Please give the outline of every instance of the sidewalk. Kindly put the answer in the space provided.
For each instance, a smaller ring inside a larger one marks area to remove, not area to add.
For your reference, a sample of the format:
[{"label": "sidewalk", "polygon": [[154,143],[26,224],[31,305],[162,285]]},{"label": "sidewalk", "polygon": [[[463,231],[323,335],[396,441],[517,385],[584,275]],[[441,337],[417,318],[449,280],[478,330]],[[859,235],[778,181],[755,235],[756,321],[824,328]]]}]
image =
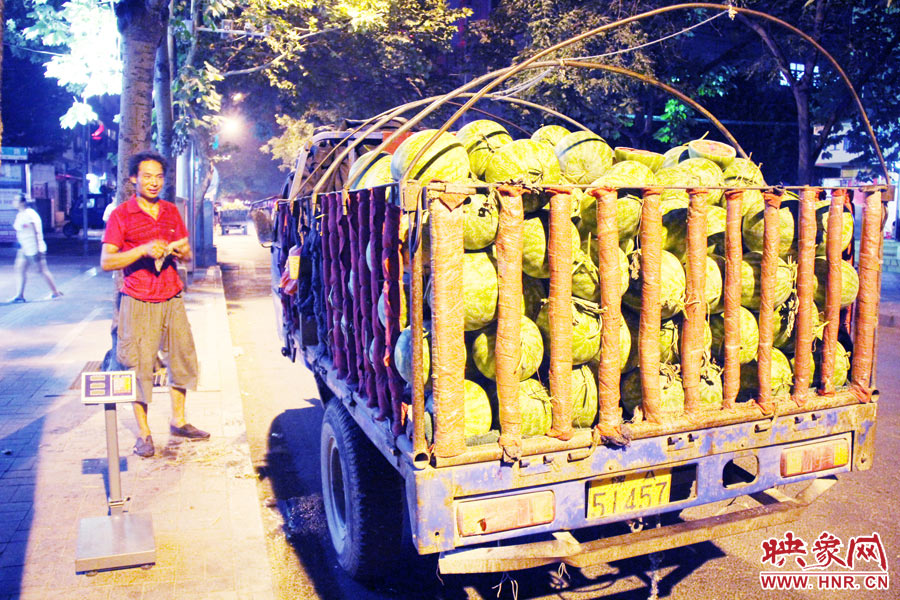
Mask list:
[{"label": "sidewalk", "polygon": [[[6,347],[0,379],[0,600],[29,599],[274,598],[254,470],[251,464],[220,272],[217,266],[198,276],[185,297],[201,368],[198,391],[188,393],[188,420],[213,434],[209,442],[189,442],[168,436],[169,403],[167,389],[156,388],[149,418],[158,455],[144,460],[131,454],[136,429],[129,405],[119,407],[118,428],[123,493],[131,498],[125,509],[152,515],[157,553],[156,565],[148,569],[134,568],[103,572],[90,576],[75,573],[74,560],[80,518],[107,515],[105,426],[102,406],[83,406],[73,383],[90,361],[100,361],[108,348],[112,290],[111,278],[88,268],[61,287],[67,294],[62,300],[0,307],[0,347]],[[49,330],[51,348],[30,339],[29,330]],[[36,295],[44,283],[28,281]],[[59,317],[64,312],[80,314],[75,320]]]}]

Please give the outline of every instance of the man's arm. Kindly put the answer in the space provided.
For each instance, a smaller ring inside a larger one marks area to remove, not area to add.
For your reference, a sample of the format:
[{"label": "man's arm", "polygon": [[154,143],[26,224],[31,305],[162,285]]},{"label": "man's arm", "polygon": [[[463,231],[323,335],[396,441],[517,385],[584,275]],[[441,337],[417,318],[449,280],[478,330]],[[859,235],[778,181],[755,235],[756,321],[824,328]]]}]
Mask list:
[{"label": "man's arm", "polygon": [[156,259],[165,255],[166,251],[166,246],[164,241],[160,240],[156,240],[125,251],[120,251],[119,247],[112,244],[106,243],[102,244],[100,263],[101,268],[105,271],[111,271],[120,270],[132,264],[138,260],[146,256]]},{"label": "man's arm", "polygon": [[167,253],[170,253],[180,260],[189,260],[193,254],[187,237],[169,243],[167,249]]}]

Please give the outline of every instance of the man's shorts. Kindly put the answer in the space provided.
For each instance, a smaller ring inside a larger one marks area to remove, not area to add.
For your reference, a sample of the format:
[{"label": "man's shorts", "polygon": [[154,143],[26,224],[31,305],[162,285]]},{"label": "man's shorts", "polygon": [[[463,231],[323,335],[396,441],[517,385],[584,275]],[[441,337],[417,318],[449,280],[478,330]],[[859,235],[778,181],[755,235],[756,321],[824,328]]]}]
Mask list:
[{"label": "man's shorts", "polygon": [[33,265],[39,268],[46,268],[46,254],[42,252],[39,252],[33,255],[26,255],[23,249],[19,248],[17,252],[16,261],[26,261],[28,264]]},{"label": "man's shorts", "polygon": [[194,343],[181,294],[162,302],[155,303],[141,301],[122,294],[117,337],[117,358],[124,368],[135,370],[138,383],[138,401],[147,403],[151,400],[155,359],[160,351],[167,369],[170,386],[194,390],[197,382],[198,366]]}]

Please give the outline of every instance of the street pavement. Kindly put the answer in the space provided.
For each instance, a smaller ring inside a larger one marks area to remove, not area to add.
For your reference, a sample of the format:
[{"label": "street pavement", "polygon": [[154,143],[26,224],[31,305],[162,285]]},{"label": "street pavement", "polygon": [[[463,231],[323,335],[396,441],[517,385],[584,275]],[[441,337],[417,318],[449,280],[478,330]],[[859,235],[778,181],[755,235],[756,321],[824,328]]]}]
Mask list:
[{"label": "street pavement", "polygon": [[[201,372],[197,391],[187,393],[187,420],[212,434],[208,442],[190,442],[168,435],[170,409],[167,388],[156,388],[149,414],[157,455],[147,460],[131,454],[137,428],[128,403],[117,411],[122,490],[129,499],[126,511],[152,514],[157,562],[150,568],[129,568],[82,575],[75,572],[76,541],[81,518],[106,516],[108,491],[105,423],[102,406],[82,405],[76,383],[82,370],[95,370],[110,346],[110,324],[114,286],[110,275],[99,270],[99,240],[90,239],[86,255],[81,241],[49,239],[48,264],[64,297],[50,301],[45,281],[32,272],[25,289],[26,304],[0,304],[0,586],[0,599],[81,599],[274,598],[254,469],[250,457],[219,267],[196,272],[185,301],[197,348]],[[14,249],[0,247],[0,301],[15,296],[12,268]]]}]

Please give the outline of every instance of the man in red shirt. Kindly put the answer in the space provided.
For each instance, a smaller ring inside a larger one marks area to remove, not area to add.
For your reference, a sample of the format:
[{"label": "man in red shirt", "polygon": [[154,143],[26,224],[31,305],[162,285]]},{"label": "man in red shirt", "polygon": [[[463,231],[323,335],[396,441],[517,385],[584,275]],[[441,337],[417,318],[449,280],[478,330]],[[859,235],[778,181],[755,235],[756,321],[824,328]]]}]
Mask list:
[{"label": "man in red shirt", "polygon": [[129,175],[137,193],[111,213],[103,238],[100,267],[106,271],[123,270],[124,282],[121,291],[118,330],[117,359],[126,368],[136,371],[138,399],[133,404],[135,417],[140,430],[134,449],[136,455],[151,458],[155,451],[147,419],[147,407],[152,397],[154,361],[161,350],[167,364],[172,408],[170,431],[173,435],[193,439],[209,439],[209,434],[186,422],[184,409],[186,389],[195,389],[198,369],[195,348],[182,297],[183,286],[176,269],[175,260],[189,260],[191,253],[187,231],[175,205],[159,198],[165,180],[166,162],[161,155],[149,151],[136,154],[129,162]]}]

